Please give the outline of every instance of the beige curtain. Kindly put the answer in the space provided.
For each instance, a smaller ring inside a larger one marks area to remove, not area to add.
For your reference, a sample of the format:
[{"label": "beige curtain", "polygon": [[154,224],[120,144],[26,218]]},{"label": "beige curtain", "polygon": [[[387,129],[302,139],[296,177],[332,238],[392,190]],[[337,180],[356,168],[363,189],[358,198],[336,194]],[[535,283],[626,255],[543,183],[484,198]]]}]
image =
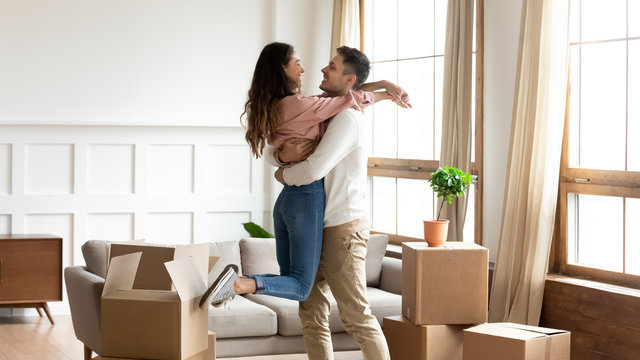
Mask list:
[{"label": "beige curtain", "polygon": [[336,55],[336,49],[341,46],[347,46],[360,49],[360,9],[359,0],[334,0],[333,21],[331,47],[331,55],[332,57]]},{"label": "beige curtain", "polygon": [[[472,51],[474,4],[474,0],[448,0],[444,68],[442,134],[440,166],[452,166],[466,171],[470,170],[471,152],[471,123],[472,63]],[[463,241],[463,229],[467,206],[467,196],[455,199],[452,205],[445,204],[441,218],[450,220],[447,241]],[[438,209],[442,200],[439,200]]]},{"label": "beige curtain", "polygon": [[511,132],[511,138],[500,240],[493,280],[489,321],[508,321],[532,325],[538,325],[541,309],[556,207],[562,137],[565,109],[568,63],[568,1],[548,0],[523,0],[519,51]]}]

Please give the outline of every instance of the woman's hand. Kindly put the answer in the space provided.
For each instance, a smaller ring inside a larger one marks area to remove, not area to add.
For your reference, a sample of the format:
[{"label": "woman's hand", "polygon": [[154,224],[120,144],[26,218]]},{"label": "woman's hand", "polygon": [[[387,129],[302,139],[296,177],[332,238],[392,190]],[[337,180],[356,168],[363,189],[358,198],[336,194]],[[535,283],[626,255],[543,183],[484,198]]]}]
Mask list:
[{"label": "woman's hand", "polygon": [[396,99],[400,99],[404,91],[400,86],[386,80],[382,80],[384,81],[381,81],[381,84],[386,91],[391,95],[393,99],[398,98]]},{"label": "woman's hand", "polygon": [[292,138],[287,140],[283,145],[282,150],[274,152],[274,155],[278,161],[284,164],[295,162],[299,162],[304,160],[313,153],[317,144],[316,144],[314,140],[308,139],[296,138]]},{"label": "woman's hand", "polygon": [[407,92],[401,87],[391,82],[385,80],[383,83],[384,88],[391,97],[391,100],[399,106],[405,108],[410,108],[412,107],[409,101],[409,96]]},{"label": "woman's hand", "polygon": [[392,101],[397,105],[400,107],[405,108],[412,108],[412,106],[409,101],[409,96],[407,92],[403,90],[400,96],[398,97],[393,97],[392,95]]}]

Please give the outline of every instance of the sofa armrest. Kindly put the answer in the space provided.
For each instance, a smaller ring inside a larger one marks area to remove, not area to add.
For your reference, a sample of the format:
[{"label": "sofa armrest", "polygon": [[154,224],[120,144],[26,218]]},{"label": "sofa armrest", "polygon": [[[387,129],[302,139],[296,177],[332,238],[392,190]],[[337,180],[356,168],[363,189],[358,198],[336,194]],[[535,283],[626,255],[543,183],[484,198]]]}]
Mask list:
[{"label": "sofa armrest", "polygon": [[65,267],[64,275],[67,292],[73,325],[76,337],[92,350],[97,353],[101,352],[100,308],[101,296],[104,285],[104,279],[86,270],[83,266]]},{"label": "sofa armrest", "polygon": [[379,289],[390,292],[396,294],[401,294],[402,270],[402,260],[385,256],[382,262],[381,275]]}]

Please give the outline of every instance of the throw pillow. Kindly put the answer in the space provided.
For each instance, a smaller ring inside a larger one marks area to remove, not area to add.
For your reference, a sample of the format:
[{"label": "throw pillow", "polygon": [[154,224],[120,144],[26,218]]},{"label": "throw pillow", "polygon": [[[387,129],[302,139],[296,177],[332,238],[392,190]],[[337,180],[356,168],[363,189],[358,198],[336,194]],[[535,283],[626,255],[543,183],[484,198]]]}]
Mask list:
[{"label": "throw pillow", "polygon": [[280,274],[280,270],[276,256],[275,238],[245,238],[240,241],[240,250],[242,261],[242,269],[244,274]]},{"label": "throw pillow", "polygon": [[383,258],[386,252],[386,248],[388,243],[388,236],[383,234],[371,234],[367,244],[366,265],[366,273],[367,285],[370,286],[377,287],[380,282],[380,276]]},{"label": "throw pillow", "polygon": [[222,271],[226,265],[231,264],[237,265],[239,269],[239,275],[242,275],[242,270],[240,254],[239,241],[233,240],[234,241],[212,242],[210,244],[210,249],[209,256],[221,257],[209,273],[209,280],[208,284],[212,284]]},{"label": "throw pillow", "polygon": [[88,271],[105,279],[107,273],[109,254],[109,248],[111,243],[128,244],[144,244],[144,239],[139,240],[121,241],[91,240],[87,241],[80,247],[85,261],[86,267]]}]

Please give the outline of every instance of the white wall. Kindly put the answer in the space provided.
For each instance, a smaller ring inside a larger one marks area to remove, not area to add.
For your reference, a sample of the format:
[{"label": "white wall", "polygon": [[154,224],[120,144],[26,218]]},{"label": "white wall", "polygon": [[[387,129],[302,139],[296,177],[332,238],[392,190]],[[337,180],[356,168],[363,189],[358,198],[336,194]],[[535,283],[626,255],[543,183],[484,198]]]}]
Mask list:
[{"label": "white wall", "polygon": [[317,94],[321,92],[318,87],[322,79],[321,69],[327,65],[330,59],[330,50],[333,1],[295,0],[277,0],[277,6],[274,19],[275,25],[275,40],[292,44],[300,55],[302,64],[305,71],[302,79],[303,83],[302,88],[303,94]]},{"label": "white wall", "polygon": [[[8,155],[0,159],[0,173],[7,174],[8,182],[0,191],[0,233],[51,233],[63,238],[63,267],[84,264],[80,246],[88,239],[120,240],[143,239],[153,243],[176,244],[237,240],[246,235],[240,223],[248,221],[263,222],[264,207],[263,162],[252,158],[248,146],[243,140],[243,128],[194,127],[39,126],[5,125],[0,128],[0,143]],[[62,303],[51,303],[51,309],[56,313],[68,311],[66,300]],[[5,316],[9,310],[2,309]]]},{"label": "white wall", "polygon": [[[277,189],[263,161],[252,158],[239,121],[256,60],[263,46],[272,41],[292,42],[303,59],[305,90],[317,90],[320,68],[328,62],[332,2],[277,0],[187,0],[135,0],[126,2],[63,0],[54,3],[42,0],[0,1],[0,113],[0,233],[52,233],[64,238],[63,266],[84,264],[79,247],[88,239],[120,240],[138,238],[160,243],[192,243],[238,239],[246,234],[239,223],[251,220],[271,228],[270,212]],[[68,312],[67,301],[49,304],[55,314]],[[0,316],[32,314],[36,311],[0,309]]]},{"label": "white wall", "polygon": [[102,124],[237,126],[239,114],[251,76],[255,58],[261,47],[272,38],[271,1],[175,0],[94,1],[72,0],[51,1],[39,0],[1,0],[0,5],[0,43],[4,53],[0,58],[0,123],[59,124]]},{"label": "white wall", "polygon": [[[331,1],[293,0],[188,1],[191,7],[184,10],[177,0],[136,0],[121,4],[109,1],[63,0],[53,3],[42,0],[0,0],[0,80],[0,232],[53,232],[65,237],[65,266],[80,263],[78,248],[87,238],[144,238],[161,241],[197,242],[237,237],[235,223],[249,219],[271,226],[268,216],[278,189],[271,179],[271,168],[245,155],[247,149],[238,122],[257,56],[264,45],[274,40],[292,43],[300,53],[304,68],[303,89],[306,94],[316,93],[321,79],[320,71],[330,57]],[[521,0],[485,0],[485,155],[484,240],[495,260],[500,230],[516,66]],[[65,311],[66,303],[51,304],[55,312]],[[231,175],[219,178],[221,168]],[[32,126],[26,124],[58,124],[54,126]],[[0,317],[9,310],[0,308]]]},{"label": "white wall", "polygon": [[490,261],[495,261],[497,253],[501,227],[504,194],[510,137],[510,132],[515,83],[520,25],[521,0],[485,0],[485,42],[484,47],[485,51],[484,118],[484,170],[483,221],[483,244],[490,249]]}]

